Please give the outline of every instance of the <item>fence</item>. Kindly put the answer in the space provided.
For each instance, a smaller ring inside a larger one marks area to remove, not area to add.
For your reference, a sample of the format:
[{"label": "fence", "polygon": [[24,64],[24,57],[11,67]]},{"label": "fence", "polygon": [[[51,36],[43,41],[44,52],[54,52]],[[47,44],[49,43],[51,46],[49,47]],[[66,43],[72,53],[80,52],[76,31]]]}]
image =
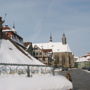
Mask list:
[{"label": "fence", "polygon": [[[55,73],[56,67],[54,66],[41,65],[37,65],[25,64],[18,64],[4,63],[0,63],[0,74],[4,74],[2,73],[6,74],[4,73],[11,74],[18,73],[19,75],[22,74],[26,74],[27,76],[28,77],[32,77],[30,76],[34,75],[38,73],[43,74],[47,74],[48,73],[54,75],[55,75]],[[57,66],[58,70],[62,69],[62,67],[58,67]]]}]

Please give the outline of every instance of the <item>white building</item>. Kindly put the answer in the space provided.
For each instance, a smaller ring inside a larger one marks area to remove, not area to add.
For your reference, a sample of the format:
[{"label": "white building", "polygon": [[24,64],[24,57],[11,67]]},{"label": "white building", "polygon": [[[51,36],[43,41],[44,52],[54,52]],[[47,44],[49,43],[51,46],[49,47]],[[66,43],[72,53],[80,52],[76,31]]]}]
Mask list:
[{"label": "white building", "polygon": [[75,62],[75,66],[79,68],[83,68],[90,67],[90,53],[87,53],[87,54],[83,56],[78,58]]}]

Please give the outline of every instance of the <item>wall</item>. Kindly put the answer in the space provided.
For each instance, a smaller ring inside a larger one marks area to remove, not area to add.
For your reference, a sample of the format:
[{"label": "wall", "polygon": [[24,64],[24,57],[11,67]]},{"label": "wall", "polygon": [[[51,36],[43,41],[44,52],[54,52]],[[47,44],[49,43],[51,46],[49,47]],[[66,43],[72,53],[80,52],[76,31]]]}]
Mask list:
[{"label": "wall", "polygon": [[53,57],[54,57],[56,61],[55,65],[57,63],[58,66],[69,67],[74,67],[74,57],[72,53],[70,52],[61,52],[59,53],[53,53]]}]

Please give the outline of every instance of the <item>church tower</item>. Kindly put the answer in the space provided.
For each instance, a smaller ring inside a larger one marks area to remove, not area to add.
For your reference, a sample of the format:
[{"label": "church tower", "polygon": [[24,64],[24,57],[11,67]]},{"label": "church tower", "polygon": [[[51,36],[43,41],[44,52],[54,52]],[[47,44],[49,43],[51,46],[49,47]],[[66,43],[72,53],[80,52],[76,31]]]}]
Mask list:
[{"label": "church tower", "polygon": [[63,45],[67,44],[67,40],[65,34],[63,32],[62,40],[62,44],[65,44]]},{"label": "church tower", "polygon": [[52,34],[50,32],[50,38],[49,42],[52,42]]}]

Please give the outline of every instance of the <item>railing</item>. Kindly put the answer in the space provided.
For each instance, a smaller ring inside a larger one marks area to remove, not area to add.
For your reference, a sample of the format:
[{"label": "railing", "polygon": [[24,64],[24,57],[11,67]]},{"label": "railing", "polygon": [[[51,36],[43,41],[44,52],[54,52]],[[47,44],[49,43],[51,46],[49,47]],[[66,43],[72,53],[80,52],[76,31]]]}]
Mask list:
[{"label": "railing", "polygon": [[[38,73],[43,74],[47,74],[48,73],[54,75],[55,75],[55,68],[56,70],[55,66],[39,65],[25,64],[19,64],[5,63],[0,63],[0,74],[4,73],[11,74],[17,73],[20,74],[26,74],[28,78],[29,76],[30,78],[33,74],[34,75]],[[56,68],[60,69],[63,67],[58,67]]]}]

